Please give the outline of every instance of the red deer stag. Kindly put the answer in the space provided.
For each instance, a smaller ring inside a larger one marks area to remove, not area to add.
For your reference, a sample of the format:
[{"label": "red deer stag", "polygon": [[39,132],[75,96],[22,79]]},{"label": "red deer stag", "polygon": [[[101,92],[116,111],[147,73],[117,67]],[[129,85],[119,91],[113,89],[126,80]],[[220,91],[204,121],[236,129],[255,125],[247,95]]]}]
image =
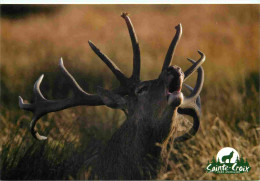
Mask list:
[{"label": "red deer stag", "polygon": [[[22,109],[33,112],[33,117],[30,126],[31,133],[33,137],[39,140],[44,140],[48,138],[41,135],[34,129],[38,119],[49,112],[53,112],[80,105],[93,106],[105,105],[111,108],[120,109],[124,111],[127,118],[120,128],[116,131],[103,149],[89,162],[92,168],[92,178],[107,179],[154,179],[163,165],[162,153],[166,150],[167,145],[172,144],[172,139],[174,131],[174,127],[173,123],[177,114],[190,115],[193,119],[193,126],[185,134],[174,139],[175,143],[187,140],[194,136],[198,130],[201,112],[199,95],[202,89],[204,80],[204,74],[201,65],[205,60],[205,56],[202,52],[198,51],[201,57],[198,61],[189,60],[193,65],[183,73],[180,67],[170,65],[177,44],[182,34],[182,26],[180,24],[175,27],[176,33],[170,45],[163,64],[162,70],[158,78],[154,80],[144,81],[140,81],[140,53],[138,41],[132,24],[126,12],[121,14],[122,17],[125,21],[130,35],[133,52],[133,69],[131,77],[126,77],[117,66],[90,41],[89,44],[92,49],[97,55],[110,69],[119,81],[121,85],[117,88],[112,90],[106,90],[98,87],[97,94],[90,94],[84,91],[64,66],[62,58],[59,65],[64,76],[70,84],[73,91],[73,97],[62,100],[47,100],[42,94],[40,90],[40,85],[44,75],[41,75],[34,85],[34,102],[31,104],[25,104],[20,96],[19,99],[19,105]],[[197,81],[194,89],[183,83],[196,69],[198,73]],[[184,96],[182,92],[182,85],[188,88],[190,95]]]}]

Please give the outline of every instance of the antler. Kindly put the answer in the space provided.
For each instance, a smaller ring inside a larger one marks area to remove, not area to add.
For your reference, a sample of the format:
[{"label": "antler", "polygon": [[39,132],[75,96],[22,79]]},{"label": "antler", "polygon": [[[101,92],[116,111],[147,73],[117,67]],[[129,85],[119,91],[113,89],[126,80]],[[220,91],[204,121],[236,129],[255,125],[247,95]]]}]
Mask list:
[{"label": "antler", "polygon": [[89,40],[88,42],[93,51],[97,54],[100,59],[107,65],[114,74],[119,81],[121,85],[126,85],[128,79],[126,77],[116,65],[116,64],[111,60],[104,54]]},{"label": "antler", "polygon": [[102,101],[98,95],[89,94],[82,89],[78,84],[71,74],[68,72],[64,66],[62,58],[60,60],[59,66],[62,72],[69,83],[71,84],[73,93],[73,97],[62,100],[47,100],[42,94],[40,90],[40,85],[43,79],[44,75],[41,75],[34,85],[33,91],[34,93],[34,103],[30,104],[25,104],[23,101],[22,97],[19,96],[19,104],[20,108],[29,111],[33,112],[33,118],[30,125],[31,133],[35,138],[39,140],[44,140],[48,138],[44,136],[42,136],[35,130],[35,126],[39,118],[46,114],[50,112],[54,112],[65,109],[71,107],[82,105],[87,105],[91,106],[104,105],[103,101]]},{"label": "antler", "polygon": [[[166,55],[164,63],[162,69],[162,71],[166,69],[170,66],[171,62],[173,56],[177,45],[181,37],[182,33],[182,25],[180,24],[175,27],[176,31],[176,33],[170,45]],[[204,54],[198,50],[198,52],[201,56],[201,58],[188,69],[184,72],[185,78],[184,76],[184,81],[196,70],[202,65],[206,58]],[[190,60],[189,58],[188,60]]]},{"label": "antler", "polygon": [[198,52],[201,56],[199,60],[196,62],[195,61],[188,58],[189,61],[193,63],[193,65],[188,69],[184,72],[185,78],[184,76],[184,81],[195,71],[202,65],[206,58],[206,57],[202,52],[198,50]]},{"label": "antler", "polygon": [[131,78],[137,81],[140,81],[140,52],[138,40],[133,26],[129,17],[128,18],[128,13],[125,12],[121,14],[121,17],[124,18],[125,21],[127,25],[129,32],[131,40],[133,51],[133,70]]},{"label": "antler", "polygon": [[[19,104],[20,108],[29,111],[33,112],[33,118],[30,125],[31,132],[34,137],[39,140],[44,140],[48,138],[40,135],[35,129],[35,126],[38,120],[44,115],[50,112],[53,112],[76,106],[83,105],[93,106],[104,105],[104,103],[101,98],[97,95],[87,93],[81,88],[73,77],[66,69],[63,64],[62,58],[59,65],[68,82],[71,84],[73,92],[73,97],[62,100],[47,100],[42,94],[40,90],[40,85],[44,76],[42,74],[36,82],[34,86],[34,103],[30,104],[24,104],[22,97],[19,96]],[[133,26],[127,13],[122,13],[122,17],[124,18],[128,28],[131,39],[133,50],[133,72],[131,77],[127,78],[116,65],[112,60],[111,60],[104,54],[89,40],[89,44],[92,49],[98,56],[110,69],[114,74],[119,81],[121,85],[119,88],[113,90],[112,92],[122,95],[128,94],[132,86],[133,88],[135,83],[140,81],[140,53],[138,41]]]},{"label": "antler", "polygon": [[[195,135],[199,128],[200,123],[201,107],[200,101],[200,97],[199,95],[202,89],[204,81],[204,72],[202,67],[201,66],[196,70],[198,71],[198,75],[196,84],[194,89],[188,85],[187,84],[183,84],[190,90],[191,94],[187,97],[184,97],[183,103],[182,104],[178,109],[178,113],[183,114],[189,115],[190,116],[194,119],[192,128],[186,133],[184,135],[180,136],[175,139],[176,142],[180,142],[185,141],[189,139]],[[193,66],[191,67],[195,67],[194,65],[200,64],[197,62],[200,62],[202,58],[195,62],[194,60],[188,59],[189,61],[193,63]],[[205,61],[205,56],[202,52],[202,56],[204,60],[202,61]]]},{"label": "antler", "polygon": [[[204,81],[204,72],[202,67],[200,67],[196,70],[198,71],[198,75],[196,84],[194,89],[188,97],[185,97],[183,102],[181,106],[184,107],[190,107],[195,108],[193,107],[197,108],[196,103],[195,105],[195,101],[198,97],[202,89]],[[194,60],[188,59],[189,61],[193,63],[193,66],[196,62]]]},{"label": "antler", "polygon": [[[188,85],[184,84],[191,92],[191,93],[188,97],[184,97],[184,100],[182,104],[178,109],[178,113],[188,115],[194,118],[193,126],[188,132],[181,136],[176,138],[175,141],[178,142],[185,141],[189,139],[193,136],[195,135],[198,130],[200,122],[200,116],[201,112],[200,103],[200,99],[199,95],[203,86],[204,78],[204,72],[201,66],[203,62],[204,62],[206,58],[204,54],[202,52],[198,51],[198,52],[201,56],[199,60],[196,62],[190,59],[188,59],[189,61],[193,63],[193,65],[188,69],[184,72],[184,81],[196,70],[198,70],[198,76],[196,85],[194,89]],[[166,55],[164,63],[162,69],[162,71],[168,68],[171,63],[172,58],[177,45],[180,38],[182,34],[182,27],[180,23],[179,25],[175,27],[176,31],[176,33],[171,43]]]},{"label": "antler", "polygon": [[171,63],[172,58],[174,54],[175,50],[179,40],[180,40],[182,33],[182,25],[180,24],[175,27],[176,31],[176,33],[170,45],[166,55],[164,63],[162,69],[162,71],[168,68]]},{"label": "antler", "polygon": [[127,13],[122,13],[121,16],[125,21],[127,25],[129,32],[132,44],[133,52],[133,70],[132,74],[130,78],[127,78],[115,64],[112,60],[111,60],[104,54],[90,41],[89,40],[89,44],[92,49],[98,56],[110,69],[114,74],[116,77],[120,82],[122,87],[131,87],[131,85],[135,84],[135,83],[140,81],[140,51],[138,41],[132,24],[130,18],[129,18]]}]

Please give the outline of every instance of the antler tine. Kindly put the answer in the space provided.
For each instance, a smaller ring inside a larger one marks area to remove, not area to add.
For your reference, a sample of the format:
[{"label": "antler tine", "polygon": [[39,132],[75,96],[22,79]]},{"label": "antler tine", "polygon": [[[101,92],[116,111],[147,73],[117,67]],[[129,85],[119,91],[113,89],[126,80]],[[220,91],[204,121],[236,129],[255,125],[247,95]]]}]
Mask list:
[{"label": "antler tine", "polygon": [[33,110],[31,105],[29,104],[25,104],[22,97],[21,96],[17,97],[19,98],[19,106],[20,108],[28,111],[32,111]]},{"label": "antler tine", "polygon": [[128,13],[125,12],[121,14],[121,17],[124,18],[125,21],[127,25],[131,40],[132,44],[133,52],[133,70],[131,78],[138,81],[140,80],[140,50],[138,40],[133,26],[129,17],[128,18]]},{"label": "antler tine", "polygon": [[196,70],[202,65],[206,58],[205,54],[201,52],[198,50],[198,52],[201,56],[199,60],[196,62],[195,62],[192,60],[188,58],[189,61],[193,63],[194,63],[191,67],[184,72],[185,78],[184,76],[184,81]]},{"label": "antler tine", "polygon": [[[187,97],[185,97],[185,98],[182,105],[186,106],[187,105],[193,102],[195,102],[195,101],[199,95],[202,89],[204,81],[204,72],[202,67],[201,66],[196,70],[198,71],[198,75],[196,84],[194,89],[191,94]],[[189,59],[188,60],[193,63],[193,65],[197,63],[193,60]]]},{"label": "antler tine", "polygon": [[[201,114],[201,108],[200,110],[201,106],[201,102],[200,95],[199,95],[196,100],[197,101],[195,101],[197,106],[198,106],[200,114]],[[183,85],[191,92],[193,91],[193,88],[187,84],[184,83]]]},{"label": "antler tine", "polygon": [[39,140],[44,140],[48,138],[44,136],[42,136],[35,130],[35,126],[38,120],[44,115],[50,112],[54,112],[62,110],[71,107],[82,105],[87,105],[91,106],[104,105],[103,101],[101,99],[98,95],[94,95],[86,93],[77,83],[73,77],[66,69],[63,63],[63,60],[61,59],[59,64],[60,68],[64,75],[67,80],[71,84],[73,92],[73,97],[62,100],[47,100],[42,94],[40,90],[40,85],[43,79],[43,75],[42,74],[36,82],[35,82],[33,91],[34,93],[34,103],[30,104],[25,104],[23,101],[22,97],[19,96],[19,104],[20,108],[29,111],[33,112],[33,118],[30,125],[31,133],[33,137]]},{"label": "antler tine", "polygon": [[170,45],[166,55],[164,63],[162,69],[162,71],[168,68],[171,63],[172,58],[174,54],[175,50],[179,40],[180,40],[182,33],[182,25],[180,24],[175,27],[176,31],[176,33]]},{"label": "antler tine", "polygon": [[30,124],[30,131],[33,137],[37,139],[38,140],[43,141],[41,140],[45,140],[48,138],[45,136],[43,136],[38,133],[35,129],[36,124],[38,120],[39,120],[41,116],[39,115],[35,115],[37,116],[33,116],[33,118]]},{"label": "antler tine", "polygon": [[42,94],[40,90],[40,85],[44,77],[43,73],[36,82],[35,82],[33,90],[34,94],[36,100],[40,100],[41,101],[46,100]]},{"label": "antler tine", "polygon": [[93,51],[97,54],[100,59],[107,65],[114,74],[119,81],[121,85],[126,85],[128,81],[128,79],[126,77],[116,65],[112,60],[111,60],[104,54],[89,40],[88,42]]},{"label": "antler tine", "polygon": [[94,94],[90,94],[84,91],[78,84],[74,78],[68,71],[65,67],[63,63],[63,59],[61,57],[59,64],[59,66],[66,79],[72,87],[71,87],[73,91],[74,95],[73,99],[78,101],[73,104],[80,105],[84,105],[93,106],[104,105],[103,101],[101,100],[99,96]]},{"label": "antler tine", "polygon": [[69,82],[72,86],[73,84],[72,89],[75,94],[76,96],[77,94],[78,93],[85,93],[83,89],[82,91],[82,89],[78,84],[74,78],[67,70],[64,65],[62,57],[60,59],[59,66],[61,70],[68,82]]}]

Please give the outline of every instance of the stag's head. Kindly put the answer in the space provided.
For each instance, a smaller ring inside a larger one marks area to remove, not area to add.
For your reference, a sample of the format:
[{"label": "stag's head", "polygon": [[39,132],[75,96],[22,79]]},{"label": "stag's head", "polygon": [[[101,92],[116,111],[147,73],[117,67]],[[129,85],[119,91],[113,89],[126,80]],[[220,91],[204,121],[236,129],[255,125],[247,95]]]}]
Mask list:
[{"label": "stag's head", "polygon": [[[46,113],[61,110],[70,107],[80,105],[88,105],[92,106],[101,105],[105,105],[111,108],[122,109],[126,114],[128,118],[127,121],[132,122],[138,127],[149,126],[151,132],[155,131],[162,130],[159,125],[161,125],[172,120],[172,116],[176,113],[191,115],[194,119],[194,124],[190,131],[176,140],[183,141],[188,139],[194,135],[198,129],[199,123],[200,105],[199,94],[202,88],[204,75],[201,66],[205,59],[205,57],[203,53],[199,51],[201,58],[196,62],[190,59],[188,59],[193,65],[183,73],[180,67],[171,65],[171,61],[177,44],[182,34],[182,28],[181,24],[175,27],[176,33],[171,43],[165,58],[160,75],[155,80],[143,81],[140,80],[140,53],[138,41],[132,24],[126,12],[121,15],[123,17],[127,25],[132,43],[133,53],[133,70],[132,74],[129,78],[125,76],[117,66],[90,41],[89,44],[92,49],[99,57],[110,69],[119,81],[121,85],[117,88],[112,90],[106,90],[102,88],[98,88],[97,95],[89,94],[83,91],[63,65],[63,60],[60,61],[60,67],[65,76],[72,86],[74,93],[74,97],[63,100],[53,101],[46,100],[41,93],[39,87],[43,77],[42,75],[34,86],[35,100],[34,104],[24,104],[21,96],[19,102],[21,108],[34,112],[34,116],[31,125],[31,131],[34,137],[38,139],[46,139],[46,137],[40,136],[35,130],[35,125],[38,119]],[[192,73],[198,69],[198,76],[195,88],[194,89],[183,83]],[[184,96],[182,92],[182,85],[185,85],[191,92],[189,96]]]}]

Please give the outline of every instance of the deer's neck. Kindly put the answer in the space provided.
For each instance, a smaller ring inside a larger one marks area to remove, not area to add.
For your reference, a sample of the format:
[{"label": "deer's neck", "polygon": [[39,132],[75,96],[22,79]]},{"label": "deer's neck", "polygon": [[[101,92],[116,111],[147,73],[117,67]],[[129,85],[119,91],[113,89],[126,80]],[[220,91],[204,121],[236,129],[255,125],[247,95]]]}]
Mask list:
[{"label": "deer's neck", "polygon": [[[142,119],[144,120],[132,120],[129,117],[125,122],[114,134],[104,149],[100,154],[97,164],[97,168],[99,169],[103,168],[100,174],[103,179],[149,179],[156,178],[157,172],[160,168],[161,164],[161,153],[164,148],[156,143],[163,140],[158,140],[158,136],[162,136],[164,140],[170,131],[172,122],[171,119],[165,121],[162,125],[157,125],[160,133],[165,128],[164,132],[166,132],[164,136],[160,135],[155,131],[151,132],[151,127],[152,125],[150,120]],[[142,121],[148,124],[136,124],[138,121]]]}]

